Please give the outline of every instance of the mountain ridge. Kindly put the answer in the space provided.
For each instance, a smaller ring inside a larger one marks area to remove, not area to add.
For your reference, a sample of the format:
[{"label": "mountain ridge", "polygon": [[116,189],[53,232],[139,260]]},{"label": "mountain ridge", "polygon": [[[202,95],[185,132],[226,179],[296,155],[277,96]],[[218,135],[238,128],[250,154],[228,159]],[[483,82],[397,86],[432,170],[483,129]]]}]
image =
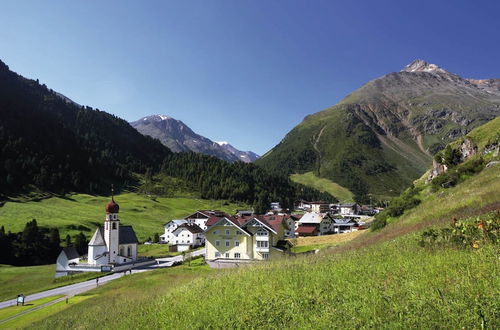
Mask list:
[{"label": "mountain ridge", "polygon": [[196,133],[184,123],[181,121],[166,115],[151,115],[143,117],[136,121],[130,122],[131,125],[142,134],[156,138],[173,151],[176,152],[195,152],[213,156],[231,162],[242,161],[248,163],[255,161],[260,156],[250,151],[240,151],[227,142],[220,144]]},{"label": "mountain ridge", "polygon": [[475,83],[421,60],[415,60],[400,71],[387,74],[368,82],[333,106],[322,111],[306,116],[303,121],[289,132],[280,143],[258,160],[257,164],[274,171],[285,171],[289,174],[309,172],[313,170],[315,175],[328,179],[349,189],[360,199],[366,199],[369,193],[384,198],[395,195],[423,173],[431,163],[433,154],[445,147],[447,143],[466,134],[472,129],[500,115],[500,90],[496,90],[497,79],[490,79]]}]

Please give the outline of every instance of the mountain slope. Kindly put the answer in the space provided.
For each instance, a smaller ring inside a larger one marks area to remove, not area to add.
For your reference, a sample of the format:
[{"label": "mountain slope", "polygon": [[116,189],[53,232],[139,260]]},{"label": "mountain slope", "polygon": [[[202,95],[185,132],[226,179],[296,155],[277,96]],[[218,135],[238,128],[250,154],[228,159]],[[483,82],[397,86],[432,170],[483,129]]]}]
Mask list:
[{"label": "mountain slope", "polygon": [[399,72],[389,74],[369,82],[333,107],[309,116],[285,136],[281,142],[256,163],[273,171],[281,172],[286,171],[290,174],[314,171],[317,176],[329,179],[349,189],[360,199],[370,193],[381,198],[395,195],[423,173],[432,162],[432,155],[443,148],[446,144],[476,127],[500,115],[500,91],[496,86],[496,80],[489,80],[485,83],[464,79],[434,65],[418,59]]},{"label": "mountain slope", "polygon": [[[498,328],[500,324],[498,316],[498,237],[499,231],[484,233],[484,227],[500,224],[499,213],[488,213],[500,208],[500,171],[491,166],[452,188],[433,191],[428,184],[419,193],[421,204],[392,220],[388,226],[378,231],[365,231],[352,241],[317,254],[266,262],[246,267],[222,270],[183,265],[179,267],[122,278],[97,292],[86,302],[40,320],[33,328],[71,327],[75,322],[86,328],[93,328],[105,322],[113,322],[118,328],[135,327],[160,327],[175,322],[178,329],[206,328],[310,328],[312,324],[316,328],[395,328],[399,329],[428,328]],[[494,143],[499,148],[500,118],[470,133],[468,137],[474,141],[479,156],[492,160],[495,152],[490,150]],[[482,238],[473,244],[464,244],[460,238],[432,245],[422,244],[423,239],[444,229],[453,239],[463,224],[469,225],[467,235],[473,230]],[[180,284],[158,281],[156,277],[172,277],[173,281],[186,278],[177,275],[180,270],[188,271],[194,280]],[[121,308],[108,310],[101,308],[111,304],[120,304]],[[223,309],[213,310],[216,305],[224,305]],[[200,299],[200,292],[204,292],[204,299]],[[452,145],[457,146],[462,143],[458,141]]]},{"label": "mountain slope", "polygon": [[227,143],[217,143],[192,131],[190,128],[181,121],[165,115],[154,115],[144,117],[136,121],[129,123],[142,134],[158,139],[165,145],[175,152],[195,152],[213,156],[231,162],[237,161],[252,162],[256,159],[255,154],[251,152],[243,152],[238,150]]}]

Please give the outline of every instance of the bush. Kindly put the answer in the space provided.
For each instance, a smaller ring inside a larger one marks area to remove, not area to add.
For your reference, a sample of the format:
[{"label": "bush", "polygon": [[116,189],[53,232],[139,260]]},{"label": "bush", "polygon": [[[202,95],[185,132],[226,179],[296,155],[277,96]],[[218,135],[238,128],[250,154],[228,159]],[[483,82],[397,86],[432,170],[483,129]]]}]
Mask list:
[{"label": "bush", "polygon": [[488,243],[496,245],[500,242],[500,211],[491,212],[481,216],[458,221],[455,218],[451,225],[441,229],[430,229],[422,233],[419,243],[420,246],[445,246],[449,245],[462,248],[479,248]]}]

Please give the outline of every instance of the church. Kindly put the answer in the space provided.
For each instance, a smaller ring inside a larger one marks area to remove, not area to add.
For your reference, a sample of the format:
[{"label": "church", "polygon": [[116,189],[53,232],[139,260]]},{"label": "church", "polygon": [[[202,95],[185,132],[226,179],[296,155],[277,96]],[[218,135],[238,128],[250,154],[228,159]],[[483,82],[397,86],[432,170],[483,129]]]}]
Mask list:
[{"label": "church", "polygon": [[130,262],[137,260],[137,256],[138,240],[132,226],[128,226],[120,225],[120,221],[118,216],[119,210],[119,206],[114,200],[114,195],[111,200],[105,207],[106,215],[104,223],[104,227],[98,227],[88,245],[88,259],[87,263],[91,265],[99,265],[120,264]]}]

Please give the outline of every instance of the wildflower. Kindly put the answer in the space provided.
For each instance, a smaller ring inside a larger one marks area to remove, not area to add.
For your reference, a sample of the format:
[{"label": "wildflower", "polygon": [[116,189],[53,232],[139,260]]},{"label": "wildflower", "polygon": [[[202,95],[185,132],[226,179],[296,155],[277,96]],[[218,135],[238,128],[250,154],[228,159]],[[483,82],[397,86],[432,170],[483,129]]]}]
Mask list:
[{"label": "wildflower", "polygon": [[476,249],[480,248],[479,247],[478,241],[474,241],[472,247]]}]

